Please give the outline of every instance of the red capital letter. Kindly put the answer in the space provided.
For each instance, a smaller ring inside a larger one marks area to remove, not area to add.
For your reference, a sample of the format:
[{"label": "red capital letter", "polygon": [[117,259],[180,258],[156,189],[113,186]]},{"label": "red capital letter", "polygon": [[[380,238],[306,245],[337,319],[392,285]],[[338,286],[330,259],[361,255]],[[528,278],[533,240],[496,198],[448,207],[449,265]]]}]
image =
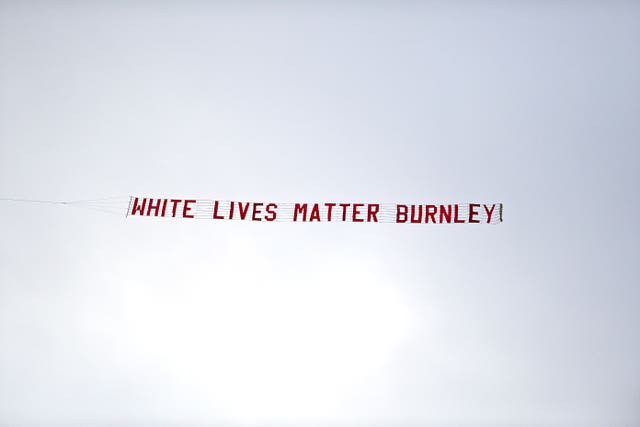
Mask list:
[{"label": "red capital letter", "polygon": [[252,217],[252,221],[261,221],[261,218],[258,218],[257,215],[258,214],[262,213],[261,212],[258,208],[264,204],[262,203],[258,203],[254,202],[253,206]]},{"label": "red capital letter", "polygon": [[379,211],[379,204],[370,204],[369,203],[368,208],[367,222],[371,222],[373,218],[373,222],[378,222],[377,215]]},{"label": "red capital letter", "polygon": [[214,201],[213,219],[224,219],[224,216],[220,216],[218,215],[219,201]]},{"label": "red capital letter", "polygon": [[429,223],[429,219],[431,219],[432,223],[436,223],[435,215],[436,215],[438,207],[435,205],[426,205],[425,208],[426,213],[425,214],[425,223]]},{"label": "red capital letter", "polygon": [[331,222],[332,218],[332,209],[335,205],[336,207],[336,203],[325,203],[325,205],[327,208],[327,221],[330,222]]},{"label": "red capital letter", "polygon": [[266,211],[268,215],[265,216],[265,220],[268,221],[273,221],[276,219],[277,215],[276,208],[277,210],[277,204],[273,203],[269,203],[266,207]]},{"label": "red capital letter", "polygon": [[492,206],[491,204],[491,209],[488,209],[487,205],[484,205],[484,207],[488,217],[487,219],[487,223],[490,223],[491,221],[492,215],[495,208],[495,204],[493,204]]},{"label": "red capital letter", "polygon": [[396,223],[406,223],[407,221],[407,215],[408,209],[407,205],[402,205],[398,204],[396,208]]},{"label": "red capital letter", "polygon": [[469,205],[469,223],[479,223],[480,221],[476,219],[473,218],[478,215],[478,212],[473,209],[475,208],[479,208],[480,206],[480,204],[473,204],[473,203]]},{"label": "red capital letter", "polygon": [[156,205],[152,204],[154,199],[149,199],[149,203],[147,207],[147,216],[151,216],[151,213],[152,209],[155,213],[155,216],[158,216],[161,203],[162,199],[157,199],[157,203]]},{"label": "red capital letter", "polygon": [[465,220],[463,219],[459,219],[459,206],[460,205],[456,204],[454,206],[454,223],[465,223]]},{"label": "red capital letter", "polygon": [[172,199],[170,200],[173,204],[172,215],[174,217],[176,217],[177,204],[181,202],[181,200],[179,199]]},{"label": "red capital letter", "polygon": [[303,222],[306,221],[307,211],[307,205],[306,203],[302,204],[296,203],[294,207],[293,220],[293,221],[297,221],[298,214],[302,214],[303,218],[302,219]]},{"label": "red capital letter", "polygon": [[194,203],[197,201],[195,200],[186,200],[184,201],[183,214],[183,218],[194,218],[194,215],[188,213],[191,209],[189,206],[189,204]]},{"label": "red capital letter", "polygon": [[340,203],[339,206],[341,206],[343,208],[342,217],[342,221],[345,222],[346,220],[346,213],[347,207],[351,204],[347,203]]},{"label": "red capital letter", "polygon": [[352,218],[352,222],[364,222],[364,219],[357,217],[360,213],[358,210],[359,207],[363,207],[365,205],[363,204],[354,203],[353,206]]},{"label": "red capital letter", "polygon": [[142,198],[142,203],[141,205],[137,204],[139,203],[139,199],[136,197],[134,201],[134,204],[132,210],[131,215],[135,215],[137,211],[142,217],[144,214],[146,202],[146,198]]}]

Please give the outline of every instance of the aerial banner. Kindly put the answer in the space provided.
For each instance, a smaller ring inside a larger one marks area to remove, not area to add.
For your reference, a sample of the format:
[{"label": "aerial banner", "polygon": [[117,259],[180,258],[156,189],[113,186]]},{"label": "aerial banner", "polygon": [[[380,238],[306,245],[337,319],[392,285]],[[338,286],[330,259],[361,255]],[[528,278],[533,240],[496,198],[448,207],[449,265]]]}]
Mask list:
[{"label": "aerial banner", "polygon": [[126,217],[150,217],[196,219],[205,219],[215,221],[233,220],[259,222],[330,222],[420,224],[497,224],[502,222],[503,204],[482,202],[472,203],[381,203],[329,202],[304,202],[286,203],[266,201],[262,202],[173,198],[152,198],[131,196]]}]

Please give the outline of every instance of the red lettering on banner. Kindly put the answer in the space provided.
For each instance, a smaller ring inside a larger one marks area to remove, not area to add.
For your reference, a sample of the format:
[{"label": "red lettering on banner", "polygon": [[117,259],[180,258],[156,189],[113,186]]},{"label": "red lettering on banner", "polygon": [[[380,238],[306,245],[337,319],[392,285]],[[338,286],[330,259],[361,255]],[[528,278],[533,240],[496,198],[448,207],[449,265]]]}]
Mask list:
[{"label": "red lettering on banner", "polygon": [[243,204],[242,202],[238,202],[239,212],[240,218],[241,220],[245,220],[246,217],[249,210],[250,203],[247,202],[243,209]]},{"label": "red lettering on banner", "polygon": [[350,204],[346,203],[340,203],[339,206],[341,206],[343,208],[342,215],[342,221],[345,222],[346,220],[346,216],[347,208],[348,208]]},{"label": "red lettering on banner", "polygon": [[265,220],[268,221],[273,221],[276,219],[277,215],[276,211],[277,207],[277,204],[273,203],[269,203],[266,207],[267,216],[265,216]]},{"label": "red lettering on banner", "polygon": [[142,204],[139,204],[139,199],[137,196],[134,201],[133,207],[132,210],[131,215],[135,215],[137,211],[138,213],[139,211],[139,215],[143,216],[144,214],[146,202],[146,198],[142,198]]},{"label": "red lettering on banner", "polygon": [[479,223],[480,221],[476,219],[474,219],[474,216],[477,216],[479,212],[475,211],[474,208],[479,208],[480,206],[480,204],[473,204],[473,203],[469,205],[469,223]]},{"label": "red lettering on banner", "polygon": [[327,221],[330,222],[332,221],[332,210],[336,205],[336,203],[325,203],[325,205],[327,208]]},{"label": "red lettering on banner", "polygon": [[302,222],[306,221],[307,211],[307,204],[300,204],[296,203],[294,207],[293,220],[293,221],[297,221],[298,214],[302,214],[303,217]]},{"label": "red lettering on banner", "polygon": [[465,220],[463,219],[459,219],[459,206],[460,205],[456,204],[454,206],[454,223],[465,223]]},{"label": "red lettering on banner", "polygon": [[257,215],[258,214],[262,213],[261,212],[258,208],[264,204],[262,203],[258,203],[254,202],[253,205],[252,217],[252,221],[261,221],[261,218],[258,218]]},{"label": "red lettering on banner", "polygon": [[495,204],[491,205],[490,211],[487,206],[488,205],[483,205],[487,214],[487,223],[490,223],[493,212],[495,208]]},{"label": "red lettering on banner", "polygon": [[429,219],[431,219],[432,223],[436,223],[435,215],[436,215],[438,209],[436,205],[426,205],[425,208],[426,213],[425,214],[425,223],[429,223]]},{"label": "red lettering on banner", "polygon": [[191,210],[191,207],[189,205],[189,204],[194,203],[196,203],[196,200],[184,200],[183,214],[183,218],[194,218],[194,215],[191,215],[187,213]]},{"label": "red lettering on banner", "polygon": [[223,216],[219,216],[218,213],[219,205],[219,201],[214,201],[213,219],[225,219],[225,217]]},{"label": "red lettering on banner", "polygon": [[316,221],[321,221],[319,207],[317,203],[315,203],[312,208],[311,211],[310,215],[309,222]]},{"label": "red lettering on banner", "polygon": [[[160,199],[133,197],[128,210],[129,215],[164,217],[176,217],[181,214],[182,218],[195,218],[208,211],[211,218],[218,220],[271,221],[276,221],[278,217],[278,203],[207,200]],[[285,220],[292,220],[296,222],[329,222],[336,221],[360,223],[365,222],[383,222],[394,221],[390,216],[392,207],[375,203],[346,203],[325,202],[321,203],[304,203],[286,204]],[[490,204],[471,203],[467,204],[395,204],[395,223],[441,223],[469,224],[492,223],[494,214],[500,204]],[[483,219],[483,209],[486,214],[486,220]],[[200,201],[204,206],[200,207]]]},{"label": "red lettering on banner", "polygon": [[172,216],[175,217],[176,217],[176,212],[178,203],[179,203],[183,200],[177,199],[172,199],[170,200],[173,205],[172,212]]},{"label": "red lettering on banner", "polygon": [[364,206],[364,204],[360,204],[357,203],[353,204],[352,221],[353,222],[364,222],[364,219],[361,218],[356,215],[359,215],[360,213],[361,212],[357,209]]},{"label": "red lettering on banner", "polygon": [[416,219],[416,205],[411,205],[411,218],[410,222],[413,223],[418,223],[422,222],[422,205],[418,205],[418,215]]},{"label": "red lettering on banner", "polygon": [[446,223],[451,223],[451,205],[440,205],[440,210],[439,223],[440,221],[441,225],[446,218]]},{"label": "red lettering on banner", "polygon": [[402,205],[398,204],[397,206],[396,204],[396,223],[406,223],[408,218],[407,217],[408,208],[407,205]]},{"label": "red lettering on banner", "polygon": [[379,204],[370,204],[368,205],[367,218],[367,222],[371,222],[373,217],[373,222],[378,222],[377,215],[378,212],[380,207]]},{"label": "red lettering on banner", "polygon": [[157,199],[157,203],[156,205],[152,204],[154,199],[149,199],[149,203],[147,207],[147,216],[151,216],[151,210],[155,211],[155,216],[158,216],[161,203],[162,199]]}]

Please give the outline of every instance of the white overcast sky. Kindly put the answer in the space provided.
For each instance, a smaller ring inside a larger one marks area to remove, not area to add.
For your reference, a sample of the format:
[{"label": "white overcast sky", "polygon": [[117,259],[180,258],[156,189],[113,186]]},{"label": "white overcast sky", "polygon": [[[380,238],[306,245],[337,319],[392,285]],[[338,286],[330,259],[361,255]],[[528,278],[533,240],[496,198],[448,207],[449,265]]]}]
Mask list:
[{"label": "white overcast sky", "polygon": [[88,426],[276,426],[637,427],[640,423],[640,202],[640,3],[631,1],[483,1],[419,2],[413,1],[61,2],[0,1],[0,197],[66,200],[135,195],[185,196],[253,201],[504,202],[504,224],[463,226],[211,222],[131,218],[66,207],[0,201],[0,425],[9,427]]}]

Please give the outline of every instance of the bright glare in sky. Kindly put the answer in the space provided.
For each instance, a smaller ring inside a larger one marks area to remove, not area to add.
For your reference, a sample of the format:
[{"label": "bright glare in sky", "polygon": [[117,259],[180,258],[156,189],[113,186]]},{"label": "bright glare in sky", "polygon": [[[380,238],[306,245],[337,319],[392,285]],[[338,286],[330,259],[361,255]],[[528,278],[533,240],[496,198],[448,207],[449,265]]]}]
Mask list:
[{"label": "bright glare in sky", "polygon": [[386,278],[376,277],[375,269],[346,260],[332,259],[318,271],[291,277],[275,274],[258,254],[247,254],[247,247],[236,246],[222,270],[197,270],[182,278],[180,294],[163,293],[162,288],[153,289],[156,277],[150,276],[145,284],[131,283],[127,292],[129,340],[147,359],[156,361],[181,383],[209,396],[212,407],[238,422],[264,422],[272,419],[329,418],[337,416],[340,402],[354,393],[367,377],[375,374],[410,333],[412,307]]}]

